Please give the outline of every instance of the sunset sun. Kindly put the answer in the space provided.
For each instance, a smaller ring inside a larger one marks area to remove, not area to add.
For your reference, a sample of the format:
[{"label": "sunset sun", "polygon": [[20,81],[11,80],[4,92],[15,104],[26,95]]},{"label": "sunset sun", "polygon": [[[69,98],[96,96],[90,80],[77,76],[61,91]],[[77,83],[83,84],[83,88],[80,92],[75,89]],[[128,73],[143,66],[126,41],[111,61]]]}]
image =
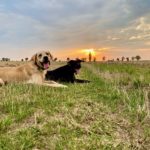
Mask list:
[{"label": "sunset sun", "polygon": [[95,52],[94,49],[84,49],[83,51],[87,56],[90,52],[92,55],[93,56],[95,56]]}]

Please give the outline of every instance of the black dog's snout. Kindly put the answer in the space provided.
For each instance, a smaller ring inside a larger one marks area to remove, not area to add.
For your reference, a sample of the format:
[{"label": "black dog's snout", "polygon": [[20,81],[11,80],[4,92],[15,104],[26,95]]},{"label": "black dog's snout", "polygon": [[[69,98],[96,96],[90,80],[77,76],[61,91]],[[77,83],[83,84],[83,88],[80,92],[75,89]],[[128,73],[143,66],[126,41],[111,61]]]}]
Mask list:
[{"label": "black dog's snout", "polygon": [[48,62],[48,57],[46,56],[44,56],[43,59],[44,62]]}]

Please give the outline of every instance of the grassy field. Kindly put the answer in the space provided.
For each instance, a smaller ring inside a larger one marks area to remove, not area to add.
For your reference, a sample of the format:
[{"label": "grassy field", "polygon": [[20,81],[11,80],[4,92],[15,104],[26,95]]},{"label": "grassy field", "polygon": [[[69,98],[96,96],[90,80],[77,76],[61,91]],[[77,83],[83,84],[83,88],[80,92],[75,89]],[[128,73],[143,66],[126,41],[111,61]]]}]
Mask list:
[{"label": "grassy field", "polygon": [[[97,63],[84,63],[79,77],[93,81],[88,84],[67,84],[69,88],[52,88],[33,85],[29,85],[13,84],[2,87],[0,87],[0,150],[61,150],[107,150],[111,149],[118,150],[136,149],[145,150],[150,150],[150,63],[142,64],[129,64],[125,63],[123,64],[115,63],[117,64]],[[58,63],[57,65],[62,65]]]}]

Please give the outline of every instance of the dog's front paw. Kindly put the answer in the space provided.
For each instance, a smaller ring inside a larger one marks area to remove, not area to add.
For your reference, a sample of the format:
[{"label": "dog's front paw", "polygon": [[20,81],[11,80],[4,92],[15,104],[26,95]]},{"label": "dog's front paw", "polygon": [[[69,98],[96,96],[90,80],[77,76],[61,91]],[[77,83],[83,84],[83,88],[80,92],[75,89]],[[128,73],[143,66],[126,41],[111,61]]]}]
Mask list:
[{"label": "dog's front paw", "polygon": [[0,86],[6,85],[5,84],[5,83],[0,77]]}]

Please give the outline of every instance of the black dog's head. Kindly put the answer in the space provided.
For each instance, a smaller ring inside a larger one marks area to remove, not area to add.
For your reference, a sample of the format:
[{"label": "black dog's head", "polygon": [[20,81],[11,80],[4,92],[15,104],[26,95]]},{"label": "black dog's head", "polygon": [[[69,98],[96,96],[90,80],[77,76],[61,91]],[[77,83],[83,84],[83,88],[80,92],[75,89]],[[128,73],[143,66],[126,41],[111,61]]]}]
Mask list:
[{"label": "black dog's head", "polygon": [[73,70],[75,74],[78,74],[81,67],[81,62],[85,62],[83,60],[77,59],[75,60],[70,60],[68,63],[68,64]]}]

